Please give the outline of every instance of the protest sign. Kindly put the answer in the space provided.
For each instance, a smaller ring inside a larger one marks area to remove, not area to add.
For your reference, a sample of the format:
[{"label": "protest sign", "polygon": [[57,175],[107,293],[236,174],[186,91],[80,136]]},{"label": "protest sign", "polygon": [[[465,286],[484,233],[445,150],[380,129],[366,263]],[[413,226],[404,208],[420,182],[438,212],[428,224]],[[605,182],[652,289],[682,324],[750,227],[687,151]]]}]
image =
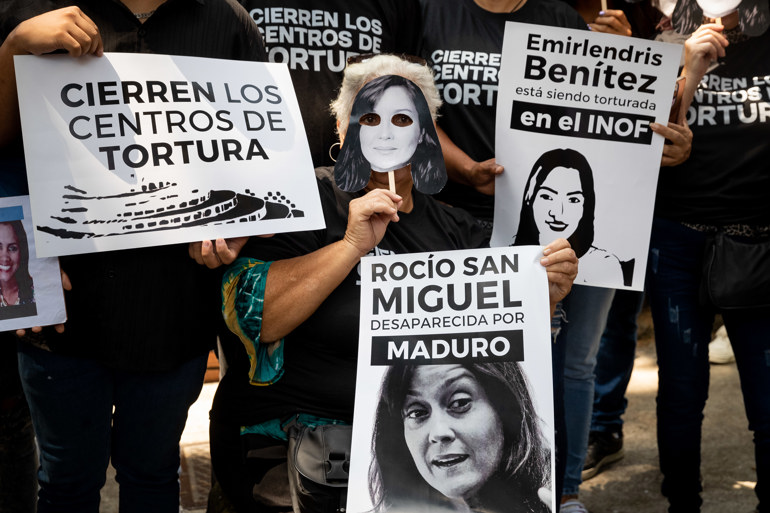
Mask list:
[{"label": "protest sign", "polygon": [[506,26],[499,83],[496,123],[496,159],[506,170],[495,183],[495,213],[492,245],[527,244],[547,244],[560,236],[569,240],[580,259],[577,284],[641,290],[643,286],[657,179],[664,139],[650,130],[649,122],[668,123],[682,46],[608,34],[508,22]]},{"label": "protest sign", "polygon": [[48,256],[131,248],[236,236],[316,229],[324,226],[308,145],[287,68],[279,64],[159,55],[117,53],[73,59],[67,56],[19,56],[15,58],[24,143],[38,254]]},{"label": "protest sign", "polygon": [[63,323],[66,319],[65,307],[58,258],[35,258],[35,240],[31,236],[33,228],[28,195],[0,198],[0,331],[4,331]]},{"label": "protest sign", "polygon": [[[366,257],[361,262],[361,318],[347,511],[357,513],[369,512],[387,505],[389,511],[442,511],[450,500],[462,500],[480,510],[496,513],[508,512],[512,501],[534,496],[541,485],[552,491],[553,417],[548,283],[545,269],[539,262],[543,250],[538,247],[508,247],[487,249]],[[439,443],[427,443],[433,436]]]}]

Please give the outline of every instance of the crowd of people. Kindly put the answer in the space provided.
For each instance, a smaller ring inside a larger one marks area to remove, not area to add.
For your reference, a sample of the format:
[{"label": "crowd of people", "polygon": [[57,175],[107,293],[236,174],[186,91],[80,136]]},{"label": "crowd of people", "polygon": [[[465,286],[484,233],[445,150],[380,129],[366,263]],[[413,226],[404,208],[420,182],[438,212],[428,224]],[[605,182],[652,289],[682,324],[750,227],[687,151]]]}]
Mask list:
[{"label": "crowd of people", "polygon": [[[109,462],[116,468],[121,513],[179,511],[179,443],[189,408],[201,391],[208,353],[216,347],[224,366],[209,418],[212,480],[237,512],[336,512],[345,508],[345,486],[320,486],[292,468],[298,441],[310,429],[323,428],[338,437],[352,424],[360,312],[360,261],[363,256],[488,247],[493,224],[495,178],[506,171],[495,160],[496,72],[454,76],[438,73],[447,56],[462,52],[498,66],[507,21],[653,39],[676,35],[683,42],[683,103],[667,125],[652,123],[651,130],[665,138],[644,290],[652,312],[659,369],[657,428],[662,488],[671,513],[693,513],[701,509],[700,436],[709,378],[708,346],[716,314],[720,314],[732,344],[755,448],[757,513],[770,512],[767,481],[770,470],[770,307],[766,304],[724,305],[703,295],[703,260],[716,234],[757,246],[770,240],[770,137],[767,108],[770,70],[769,0],[680,0],[666,4],[617,0],[608,5],[592,0],[229,0],[7,0],[0,7],[0,194],[8,196],[27,194],[13,55],[68,53],[74,58],[108,52],[152,53],[287,63],[290,69],[309,143],[326,227],[322,230],[214,240],[60,258],[68,316],[66,324],[0,333],[0,512],[97,512]],[[554,466],[525,374],[516,362],[393,367],[385,376],[377,409],[369,492],[374,511],[415,511],[426,501],[437,511],[588,513],[579,499],[580,483],[622,456],[624,396],[633,365],[636,325],[644,293],[574,284],[579,266],[610,260],[623,284],[624,264],[591,241],[581,245],[536,222],[534,213],[545,208],[540,190],[558,175],[578,182],[584,210],[592,207],[592,163],[575,150],[552,150],[538,160],[527,183],[516,244],[539,245],[548,279],[552,333]],[[36,302],[22,226],[0,222],[0,308]],[[432,455],[435,443],[445,447],[441,457]]]}]

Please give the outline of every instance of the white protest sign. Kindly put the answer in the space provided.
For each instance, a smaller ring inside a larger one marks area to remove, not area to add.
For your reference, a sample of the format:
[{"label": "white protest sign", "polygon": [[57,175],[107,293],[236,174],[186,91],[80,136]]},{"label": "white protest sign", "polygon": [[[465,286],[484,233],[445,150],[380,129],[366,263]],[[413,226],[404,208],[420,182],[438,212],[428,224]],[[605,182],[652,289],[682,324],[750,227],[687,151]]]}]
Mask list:
[{"label": "white protest sign", "polygon": [[[361,259],[361,319],[347,512],[355,513],[371,512],[386,502],[389,511],[443,511],[450,499],[461,499],[476,509],[498,513],[509,511],[512,498],[536,497],[539,486],[553,490],[553,409],[549,301],[547,275],[540,262],[542,247],[510,247],[485,249],[368,257]],[[442,439],[441,443],[429,443],[431,437]]]},{"label": "white protest sign", "polygon": [[28,196],[0,198],[0,331],[4,331],[56,324],[66,322],[66,313],[58,258],[35,258],[35,242],[32,236],[33,225]]},{"label": "white protest sign", "polygon": [[598,286],[641,290],[643,286],[656,186],[664,138],[652,132],[648,124],[654,121],[665,126],[670,113],[682,46],[607,34],[508,22],[506,26],[499,83],[496,124],[496,161],[507,169],[495,183],[495,213],[492,245],[527,244],[546,244],[559,237],[568,238],[580,259],[577,283]]},{"label": "white protest sign", "polygon": [[308,144],[288,71],[285,65],[160,55],[112,53],[101,57],[23,56],[15,58],[24,143],[38,254],[44,256],[124,249],[218,238],[323,228],[324,224]]}]

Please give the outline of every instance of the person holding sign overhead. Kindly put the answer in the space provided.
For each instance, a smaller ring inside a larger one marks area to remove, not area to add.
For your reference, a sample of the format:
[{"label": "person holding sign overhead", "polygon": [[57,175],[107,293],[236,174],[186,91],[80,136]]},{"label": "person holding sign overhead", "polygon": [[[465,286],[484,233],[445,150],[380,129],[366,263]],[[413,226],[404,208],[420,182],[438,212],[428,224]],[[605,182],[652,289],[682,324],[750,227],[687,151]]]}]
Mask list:
[{"label": "person holding sign overhead", "polygon": [[[176,245],[65,257],[59,261],[66,274],[67,325],[28,330],[18,343],[20,373],[30,408],[41,455],[38,511],[97,512],[109,462],[116,468],[121,512],[177,512],[179,508],[179,442],[187,417],[187,411],[201,391],[208,354],[216,339],[218,275],[188,258],[188,245]],[[12,1],[0,6],[0,142],[4,155],[22,155],[13,56],[58,52],[82,59],[98,58],[104,51],[168,54],[246,60],[266,60],[262,39],[247,13],[233,0],[142,0]]]},{"label": "person holding sign overhead", "polygon": [[[337,488],[325,488],[300,477],[290,465],[294,494],[290,493],[285,464],[288,444],[294,444],[303,426],[326,426],[352,423],[359,328],[360,290],[358,264],[365,255],[447,250],[487,246],[488,240],[467,212],[442,205],[416,188],[413,177],[419,165],[412,156],[408,164],[393,171],[395,192],[391,192],[388,174],[369,170],[368,180],[349,191],[342,190],[335,178],[352,170],[319,168],[317,174],[327,229],[311,232],[281,234],[269,239],[252,238],[226,274],[223,285],[223,310],[228,327],[238,336],[222,340],[229,368],[216,393],[211,415],[211,450],[213,471],[226,497],[241,511],[285,511],[294,501],[294,511],[335,511],[343,500]],[[391,55],[379,55],[348,64],[338,99],[333,104],[343,148],[361,144],[348,138],[352,124],[375,127],[375,113],[381,123],[394,123],[389,129],[421,134],[422,139],[434,138],[433,120],[440,102],[429,67]],[[547,245],[541,263],[546,266],[552,307],[569,291],[577,271],[577,259],[564,238]],[[379,90],[362,113],[351,116],[357,95]],[[389,91],[401,96],[396,113],[391,112]],[[425,106],[431,115],[425,120],[418,112]]]}]

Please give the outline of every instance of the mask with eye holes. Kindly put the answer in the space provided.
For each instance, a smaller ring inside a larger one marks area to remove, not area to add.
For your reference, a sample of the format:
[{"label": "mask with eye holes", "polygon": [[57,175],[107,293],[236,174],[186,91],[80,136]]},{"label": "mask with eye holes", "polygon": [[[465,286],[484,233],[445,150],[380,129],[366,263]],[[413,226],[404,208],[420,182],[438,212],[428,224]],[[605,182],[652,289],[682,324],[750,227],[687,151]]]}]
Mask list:
[{"label": "mask with eye holes", "polygon": [[440,144],[427,103],[419,87],[407,79],[396,75],[386,75],[368,82],[359,92],[354,100],[347,132],[334,169],[335,181],[340,189],[349,192],[357,192],[367,185],[371,172],[387,172],[410,166],[415,189],[426,194],[434,194],[440,191],[448,180]]}]

